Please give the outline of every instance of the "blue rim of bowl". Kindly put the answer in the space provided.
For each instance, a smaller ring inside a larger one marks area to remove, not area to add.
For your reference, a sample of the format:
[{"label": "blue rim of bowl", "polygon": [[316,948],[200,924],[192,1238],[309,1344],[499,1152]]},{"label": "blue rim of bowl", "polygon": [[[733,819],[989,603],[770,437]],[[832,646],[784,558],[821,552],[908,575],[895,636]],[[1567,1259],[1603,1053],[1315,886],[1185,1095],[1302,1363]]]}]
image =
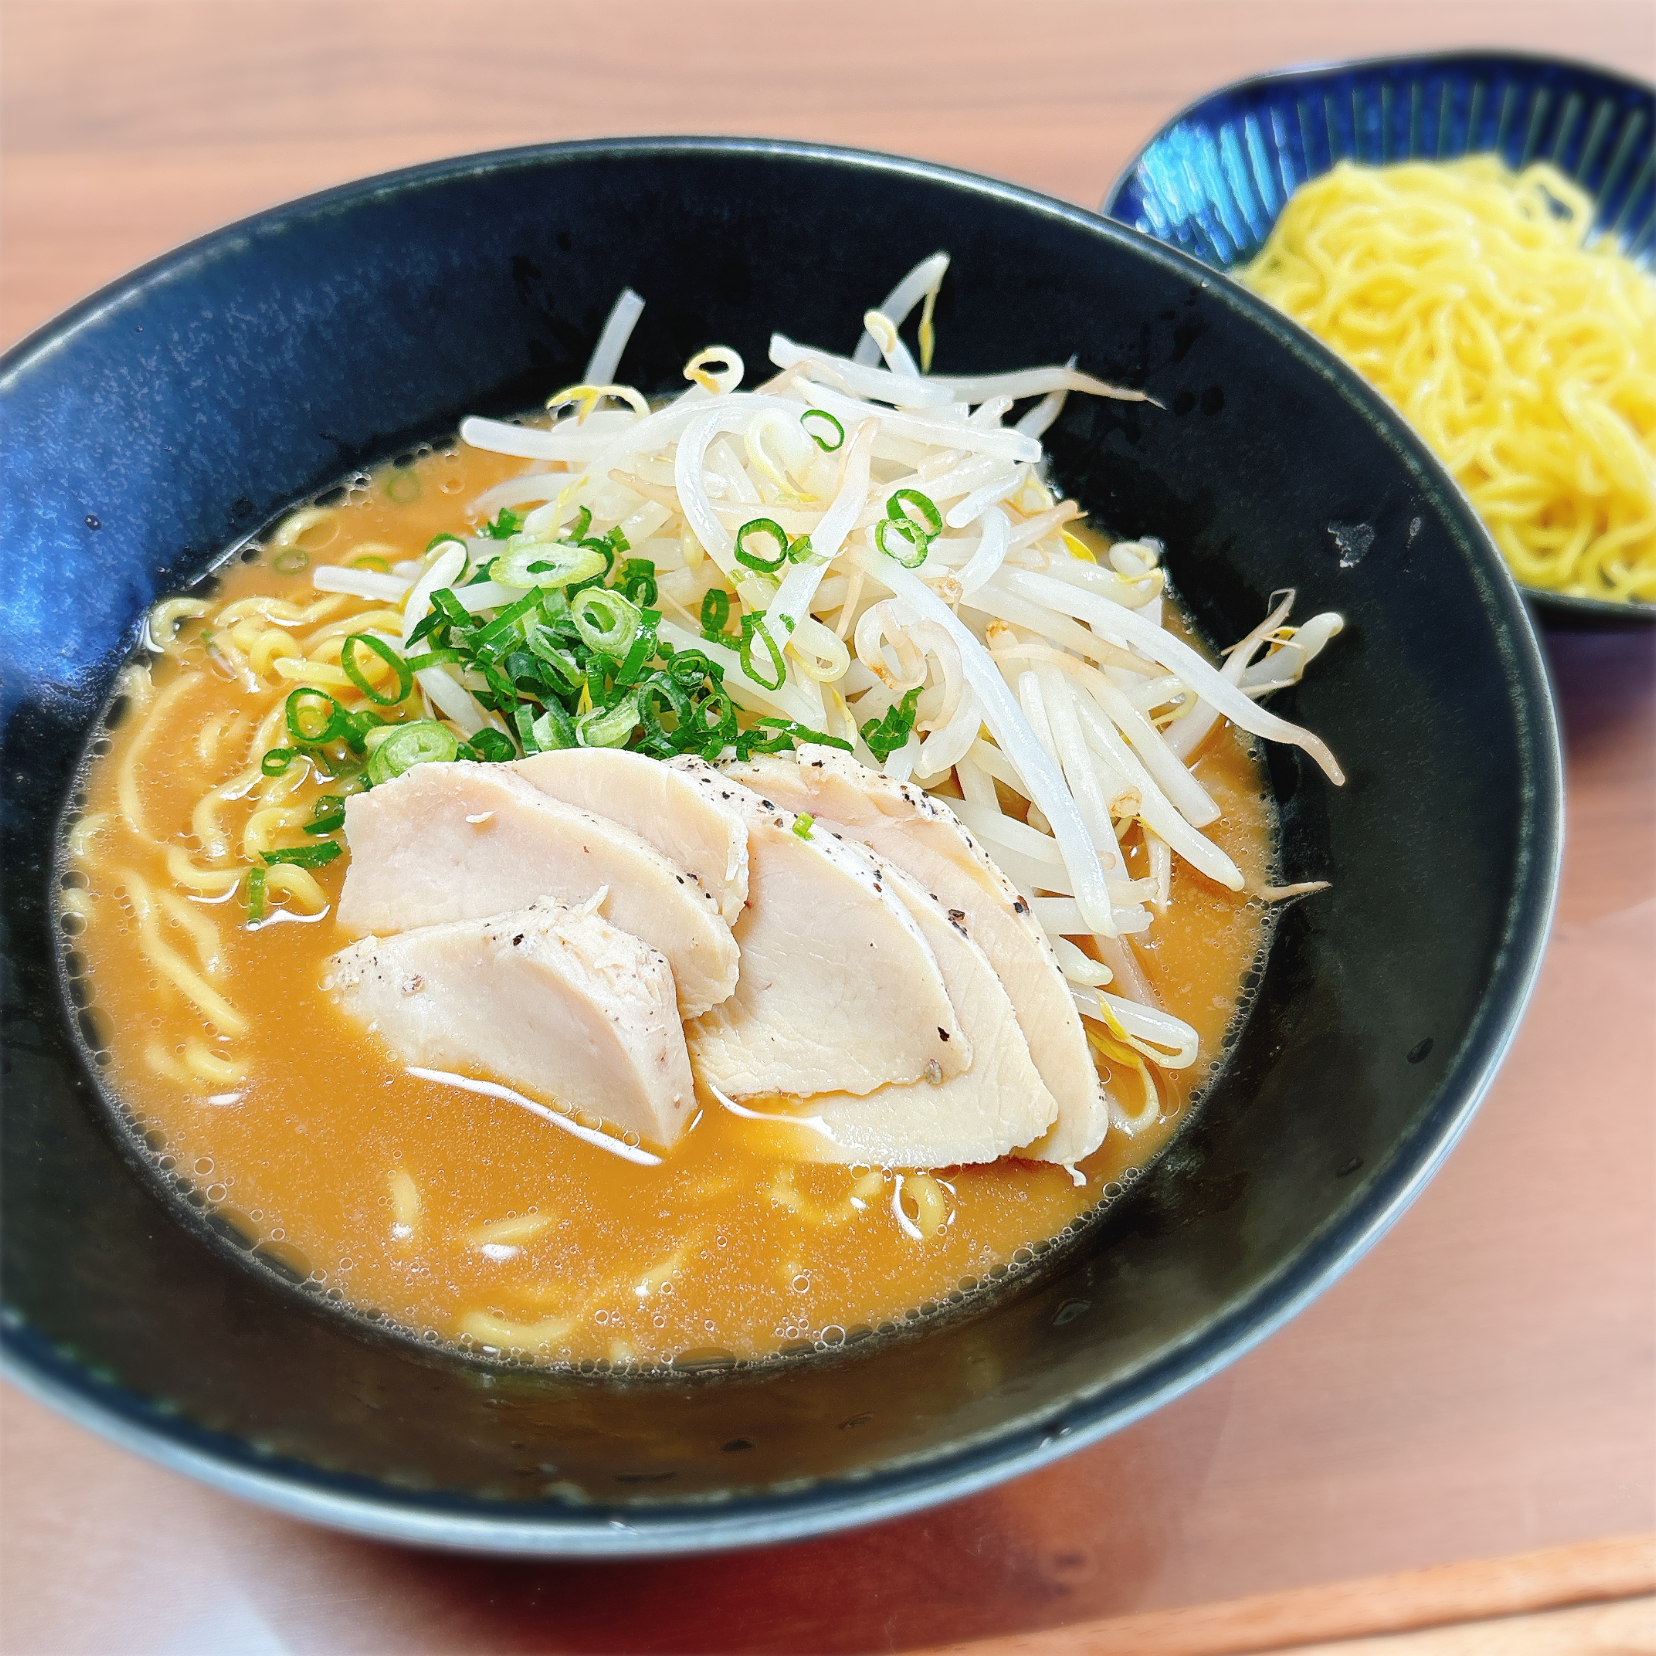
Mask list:
[{"label": "blue rim of bowl", "polygon": [[[1425,69],[1451,69],[1458,65],[1504,63],[1536,70],[1550,69],[1602,80],[1628,92],[1656,99],[1656,85],[1614,69],[1580,60],[1502,48],[1466,48],[1434,52],[1408,53],[1310,63],[1254,74],[1211,89],[1179,110],[1146,139],[1119,172],[1103,196],[1100,212],[1114,222],[1131,225],[1114,211],[1150,148],[1217,100],[1317,82],[1330,77],[1418,65]],[[1517,583],[1523,598],[1539,616],[1564,629],[1637,628],[1656,624],[1656,603],[1624,602],[1558,593]],[[1230,277],[1230,269],[1198,260],[1204,267]]]},{"label": "blue rim of bowl", "polygon": [[0,1319],[0,1374],[68,1418],[152,1461],[280,1513],[371,1538],[500,1556],[635,1559],[725,1550],[815,1537],[906,1515],[986,1489],[1124,1429],[1222,1371],[1291,1319],[1366,1254],[1416,1198],[1470,1123],[1506,1055],[1537,980],[1556,902],[1563,847],[1562,751],[1545,663],[1527,611],[1491,540],[1426,445],[1365,381],[1275,308],[1189,255],[1091,211],[996,180],[922,161],[842,147],[750,138],[654,137],[532,145],[421,164],[313,194],[225,227],[146,264],[74,306],[0,358],[0,387],[57,348],[80,327],[156,279],[235,240],[379,195],[443,183],[468,174],[535,168],[590,156],[658,158],[709,153],[781,158],[898,174],[996,200],[1132,245],[1188,282],[1206,283],[1384,431],[1401,459],[1464,511],[1475,576],[1506,663],[1529,809],[1521,837],[1499,953],[1478,1010],[1427,1108],[1341,1212],[1307,1236],[1291,1259],[1239,1301],[1120,1380],[942,1453],[811,1487],[675,1508],[582,1506],[524,1512],[458,1496],[406,1491],[255,1452],[240,1440],[156,1411],[136,1395],[79,1367],[9,1314]]}]

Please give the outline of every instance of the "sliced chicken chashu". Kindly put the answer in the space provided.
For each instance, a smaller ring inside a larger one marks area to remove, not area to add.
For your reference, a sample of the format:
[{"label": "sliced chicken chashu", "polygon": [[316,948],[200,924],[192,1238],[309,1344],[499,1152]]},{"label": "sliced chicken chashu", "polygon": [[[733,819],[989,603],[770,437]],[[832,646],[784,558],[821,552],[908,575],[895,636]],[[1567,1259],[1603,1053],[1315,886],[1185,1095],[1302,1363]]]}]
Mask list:
[{"label": "sliced chicken chashu", "polygon": [[639,753],[607,748],[574,748],[540,753],[513,763],[510,768],[537,788],[562,802],[613,820],[642,838],[715,898],[726,924],[734,925],[746,901],[748,886],[747,831],[740,817],[681,772]]},{"label": "sliced chicken chashu", "polygon": [[503,766],[458,762],[424,764],[347,802],[346,833],[352,855],[337,915],[347,933],[385,935],[449,921],[483,918],[521,908],[545,896],[577,904],[607,886],[604,917],[665,955],[672,970],[682,1015],[692,1018],[725,999],[736,985],[738,948],[713,896],[638,836],[613,821],[555,800]]},{"label": "sliced chicken chashu", "polygon": [[1036,1068],[1058,1106],[1057,1120],[1039,1141],[1020,1150],[1035,1159],[1072,1164],[1098,1147],[1108,1131],[1108,1105],[1075,1005],[1049,942],[1027,904],[946,805],[913,786],[868,769],[833,748],[806,747],[797,758],[761,757],[725,767],[727,775],[791,810],[811,813],[821,825],[865,846],[915,880],[964,926],[968,936],[983,950],[1009,996]]},{"label": "sliced chicken chashu", "polygon": [[884,1088],[861,1098],[842,1093],[813,1096],[799,1108],[818,1125],[797,1135],[794,1152],[803,1159],[918,1169],[993,1161],[1040,1137],[1058,1117],[1058,1104],[1037,1072],[1008,994],[983,951],[929,894],[889,864],[875,862],[884,880],[909,907],[937,955],[952,1003],[974,1042],[974,1060],[969,1069],[955,1076]]},{"label": "sliced chicken chashu", "polygon": [[742,817],[749,834],[749,898],[734,930],[741,954],[740,975],[732,997],[689,1025],[687,1034],[697,1075],[733,1099],[759,1094],[868,1093],[884,1085],[958,1073],[971,1063],[973,1048],[950,1000],[937,959],[910,911],[862,853],[819,832],[795,833],[795,816],[724,777],[699,759],[668,761]]},{"label": "sliced chicken chashu", "polygon": [[547,901],[485,920],[453,921],[357,942],[333,957],[324,984],[346,1012],[369,1026],[408,1064],[487,1076],[546,1102],[593,1114],[664,1148],[678,1139],[695,1108],[693,1083],[670,969],[665,957],[590,909]]}]

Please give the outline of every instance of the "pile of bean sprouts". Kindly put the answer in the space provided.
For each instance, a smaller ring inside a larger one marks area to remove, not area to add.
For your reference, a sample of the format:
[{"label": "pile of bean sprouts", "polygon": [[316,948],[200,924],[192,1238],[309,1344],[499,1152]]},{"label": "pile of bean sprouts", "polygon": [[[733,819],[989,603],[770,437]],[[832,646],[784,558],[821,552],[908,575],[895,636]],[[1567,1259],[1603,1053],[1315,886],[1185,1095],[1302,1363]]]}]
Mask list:
[{"label": "pile of bean sprouts", "polygon": [[[856,350],[848,357],[772,335],[770,379],[744,392],[745,364],[733,350],[713,346],[685,366],[686,390],[657,407],[617,376],[643,301],[628,289],[613,307],[582,381],[553,397],[551,427],[472,417],[460,427],[464,443],[535,463],[471,503],[478,521],[509,510],[527,547],[558,544],[573,522],[607,532],[656,571],[659,643],[706,653],[737,708],[824,735],[891,777],[937,790],[1032,906],[1087,1019],[1164,1068],[1195,1061],[1195,1032],[1159,1007],[1126,940],[1145,933],[1168,903],[1174,857],[1233,891],[1245,886],[1235,862],[1203,832],[1221,814],[1190,762],[1217,721],[1305,750],[1336,783],[1342,776],[1320,739],[1264,709],[1260,698],[1295,681],[1342,624],[1332,613],[1289,627],[1290,592],[1215,666],[1165,625],[1166,575],[1157,541],[1116,542],[1100,557],[1072,532],[1083,513],[1049,485],[1041,439],[1072,394],[1146,400],[1065,365],[967,377],[931,374],[932,308],[949,261],[942,253],[921,262],[869,313]],[[402,605],[402,637],[381,639],[403,654],[441,587],[479,617],[507,609],[530,589],[500,581],[499,538],[455,536],[388,573],[332,566],[314,571],[316,587]],[[518,737],[454,667],[434,664],[414,674],[428,713],[468,739],[489,728]],[[1126,847],[1136,830],[1147,853],[1142,877],[1130,876]],[[918,307],[917,356],[899,332]],[[1312,887],[1256,891],[1268,900]],[[742,648],[721,623],[742,622]]]}]

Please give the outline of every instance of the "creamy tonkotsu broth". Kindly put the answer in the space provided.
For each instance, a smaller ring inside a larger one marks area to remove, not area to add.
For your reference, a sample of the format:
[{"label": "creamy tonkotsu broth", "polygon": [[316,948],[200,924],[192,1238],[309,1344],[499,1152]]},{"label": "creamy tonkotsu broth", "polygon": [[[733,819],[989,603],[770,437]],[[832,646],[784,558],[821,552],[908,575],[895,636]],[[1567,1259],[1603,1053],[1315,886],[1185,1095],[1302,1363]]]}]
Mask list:
[{"label": "creamy tonkotsu broth", "polygon": [[[649,626],[729,660],[727,707],[712,672],[697,707],[738,721],[672,760],[728,800],[735,778],[793,786],[782,766],[822,765],[872,797],[952,803],[944,830],[1007,868],[1006,912],[1034,934],[1097,1094],[1092,1128],[1074,1128],[1067,1098],[956,1162],[953,1120],[916,1126],[935,1098],[996,1115],[935,1061],[836,1106],[828,1089],[789,1099],[734,1079],[724,1040],[751,985],[762,908],[782,886],[761,854],[761,828],[791,857],[865,858],[888,910],[900,885],[925,937],[957,949],[944,916],[984,971],[993,949],[949,898],[927,895],[856,836],[767,799],[751,827],[752,881],[726,905],[747,978],[686,1010],[688,972],[623,930],[628,892],[564,890],[466,907],[467,846],[434,878],[410,860],[441,839],[444,790],[523,789],[520,754],[562,751],[558,709],[528,701],[523,719],[455,701],[455,685],[492,694],[471,645],[513,605],[583,661],[589,680],[566,714],[585,739],[669,752],[673,721],[617,728],[632,714],[613,600],[522,597],[501,575],[546,576],[521,520],[574,469],[540,457],[461,443],[361,474],[223,567],[210,592],[157,606],[145,654],[125,673],[113,728],[97,742],[64,849],[63,920],[108,1082],[166,1171],[270,1256],[332,1299],[427,1339],[546,1363],[627,1365],[776,1357],[899,1327],[1017,1272],[1132,1180],[1175,1130],[1221,1054],[1268,936],[1274,874],[1274,817],[1254,741],[1154,664],[1081,640],[1137,699],[1118,716],[1141,752],[1182,719],[1204,721],[1179,762],[1216,812],[1196,846],[1164,815],[1178,854],[1146,827],[1148,779],[1105,799],[1120,860],[1109,887],[1120,936],[1088,932],[1046,813],[1020,790],[1023,759],[991,684],[949,689],[959,658],[868,582],[831,564],[805,614],[856,652],[815,702],[823,722],[752,724],[771,702],[745,687],[750,656],[697,634],[716,588],[735,617],[787,589],[787,569],[758,586],[717,535],[663,509],[672,469],[638,463],[625,551],[652,564],[649,582],[618,555],[593,592],[630,590]],[[669,1039],[685,1036],[694,1077],[668,1127],[638,1131],[620,1105],[537,1092],[537,1062],[459,1045],[408,949],[457,926],[482,975],[518,969],[511,945],[551,913],[555,938],[585,928],[633,964],[606,985],[632,1017],[644,978],[666,985]],[[1041,571],[1057,556],[1130,587],[1171,638],[1187,642],[1150,542],[1112,549],[1026,469],[999,498],[1010,569]],[[1058,648],[1081,624],[1038,631],[990,612],[986,632],[998,668],[1069,764],[1063,686],[1018,665],[1060,666],[1081,687],[1092,668]],[[1227,683],[1257,693],[1293,678],[1338,623],[1285,629],[1278,610],[1230,658]],[[762,436],[751,512],[795,535],[810,479]],[[973,610],[947,572],[946,481],[933,524],[887,537],[956,609]],[[867,487],[944,470],[853,421]],[[989,698],[950,764],[930,774],[915,764],[972,693]],[[1037,1057],[1043,1097],[1059,1035],[1038,1032],[1015,995],[1009,1040]],[[350,960],[400,986],[371,1018],[350,995]],[[554,561],[620,519],[597,483],[590,518],[557,542]],[[872,1110],[898,1122],[866,1164],[845,1149]],[[618,650],[583,654],[562,618],[572,606]],[[500,808],[464,805],[462,840],[501,834]],[[966,1079],[1004,1061],[982,1038],[969,1058],[944,1051]],[[404,1015],[416,1004],[451,1045],[442,1062]],[[734,449],[714,443],[709,464],[738,495]],[[978,601],[1027,618],[990,577]],[[529,449],[546,431],[523,425],[497,441]],[[829,919],[787,919],[814,948]],[[456,627],[414,624],[453,600]],[[824,1021],[850,990],[820,985]],[[425,677],[433,664],[453,676],[434,701]],[[910,650],[932,664],[909,696]],[[832,644],[802,628],[821,670]],[[961,1015],[957,1044],[991,1027]],[[423,577],[459,567],[437,598]],[[786,483],[761,488],[772,455]]]}]

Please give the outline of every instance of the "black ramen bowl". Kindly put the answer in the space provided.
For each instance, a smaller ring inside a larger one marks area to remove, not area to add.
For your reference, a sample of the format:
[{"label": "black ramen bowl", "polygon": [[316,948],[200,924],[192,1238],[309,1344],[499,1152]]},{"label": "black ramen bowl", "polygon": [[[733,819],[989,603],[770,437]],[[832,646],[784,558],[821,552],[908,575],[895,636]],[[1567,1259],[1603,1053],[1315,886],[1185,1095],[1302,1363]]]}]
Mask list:
[{"label": "black ramen bowl", "polygon": [[[3,363],[5,743],[4,1354],[16,1382],[114,1440],[270,1507],[372,1535],[498,1552],[639,1556],[816,1534],[968,1493],[1114,1431],[1198,1383],[1292,1316],[1374,1242],[1430,1177],[1488,1088],[1530,991],[1548,926],[1560,849],[1560,756],[1545,676],[1522,604],[1482,530],[1420,440],[1354,375],[1270,308],[1181,253],[1081,210],[983,179],[886,157],[765,142],[653,140],[554,146],[441,163],[330,192],[212,235],[109,288],[15,350]],[[115,676],[154,597],[186,587],[250,529],[356,467],[452,432],[465,412],[512,413],[577,377],[617,289],[630,283],[650,301],[627,357],[632,376],[666,389],[694,350],[717,340],[762,365],[770,329],[844,350],[894,277],[940,246],[955,259],[938,308],[938,367],[954,372],[1066,360],[1150,392],[1160,407],[1074,398],[1049,439],[1058,478],[1111,531],[1162,536],[1175,580],[1214,639],[1238,637],[1290,585],[1303,613],[1338,608],[1350,625],[1278,708],[1322,733],[1349,770],[1336,790],[1289,748],[1269,753],[1288,873],[1334,883],[1283,916],[1247,1022],[1207,1099],[1156,1164],[1074,1239],[994,1297],[942,1309],[923,1331],[765,1367],[617,1377],[491,1365],[355,1322],[283,1278],[173,1193],[104,1096],[53,906],[55,840]]]}]

